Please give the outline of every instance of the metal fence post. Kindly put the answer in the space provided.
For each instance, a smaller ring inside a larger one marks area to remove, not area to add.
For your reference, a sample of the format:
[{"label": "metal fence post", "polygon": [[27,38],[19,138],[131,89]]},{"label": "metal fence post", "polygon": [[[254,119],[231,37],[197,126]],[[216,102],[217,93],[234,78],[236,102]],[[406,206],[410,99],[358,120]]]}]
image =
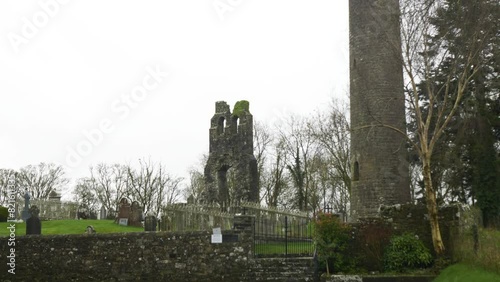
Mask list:
[{"label": "metal fence post", "polygon": [[257,234],[256,233],[257,227],[255,226],[259,223],[257,222],[255,217],[254,216],[252,220],[253,222],[253,247],[254,257],[257,257],[257,251],[256,242],[256,238]]},{"label": "metal fence post", "polygon": [[285,258],[288,257],[288,218],[289,217],[285,216]]}]

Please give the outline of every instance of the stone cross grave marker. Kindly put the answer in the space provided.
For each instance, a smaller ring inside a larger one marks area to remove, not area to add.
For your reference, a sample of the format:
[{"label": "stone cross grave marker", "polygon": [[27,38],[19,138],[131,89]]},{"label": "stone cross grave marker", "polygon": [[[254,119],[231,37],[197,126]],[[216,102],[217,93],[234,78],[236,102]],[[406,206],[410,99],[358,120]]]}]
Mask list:
[{"label": "stone cross grave marker", "polygon": [[21,215],[22,220],[26,222],[27,219],[30,218],[31,215],[29,211],[30,205],[30,196],[27,190],[24,196],[25,202],[24,208],[22,212],[22,217]]}]

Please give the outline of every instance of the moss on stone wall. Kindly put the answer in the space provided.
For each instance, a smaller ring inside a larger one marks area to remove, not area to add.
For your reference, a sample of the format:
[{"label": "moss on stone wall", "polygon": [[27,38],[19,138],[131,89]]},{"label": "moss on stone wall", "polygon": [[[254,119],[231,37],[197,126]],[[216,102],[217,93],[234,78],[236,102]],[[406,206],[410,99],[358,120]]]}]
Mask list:
[{"label": "moss on stone wall", "polygon": [[234,116],[239,117],[245,112],[250,112],[249,109],[249,102],[245,100],[241,100],[241,101],[236,102],[234,106],[233,113]]}]

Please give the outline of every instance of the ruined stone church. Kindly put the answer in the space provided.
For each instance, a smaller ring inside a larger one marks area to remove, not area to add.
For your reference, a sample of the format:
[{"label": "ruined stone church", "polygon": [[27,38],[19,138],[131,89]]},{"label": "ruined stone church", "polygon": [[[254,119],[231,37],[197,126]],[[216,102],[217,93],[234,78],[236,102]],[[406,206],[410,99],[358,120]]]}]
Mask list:
[{"label": "ruined stone church", "polygon": [[[240,101],[235,104],[232,113],[228,104],[223,101],[215,102],[215,113],[211,120],[209,132],[209,156],[204,170],[205,182],[205,190],[204,201],[210,203],[217,203],[222,207],[226,207],[231,203],[238,203],[242,201],[259,202],[259,195],[257,161],[253,153],[253,117],[249,110],[249,101]],[[228,179],[230,170],[234,180],[231,188],[228,183]]]}]

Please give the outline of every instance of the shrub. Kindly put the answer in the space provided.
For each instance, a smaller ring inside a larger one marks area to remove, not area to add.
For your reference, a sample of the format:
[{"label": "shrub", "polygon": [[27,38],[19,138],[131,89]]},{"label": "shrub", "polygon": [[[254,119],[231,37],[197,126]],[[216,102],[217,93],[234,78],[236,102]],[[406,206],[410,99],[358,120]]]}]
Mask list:
[{"label": "shrub", "polygon": [[380,221],[374,221],[366,224],[360,228],[359,241],[361,253],[358,259],[367,270],[374,271],[384,271],[384,250],[389,244],[392,234],[392,228],[388,225],[385,224]]},{"label": "shrub", "polygon": [[384,255],[384,263],[386,270],[401,272],[406,270],[426,267],[431,265],[433,258],[430,252],[418,238],[414,234],[406,233],[402,235],[392,237]]},{"label": "shrub", "polygon": [[6,207],[0,206],[0,222],[6,222],[7,220],[9,215],[8,210]]},{"label": "shrub", "polygon": [[314,237],[317,248],[318,257],[321,263],[325,263],[326,269],[329,274],[331,269],[335,272],[345,272],[350,270],[352,264],[348,256],[343,253],[347,248],[350,236],[350,228],[346,223],[341,222],[339,218],[331,214],[320,213],[317,219],[314,223]]}]

